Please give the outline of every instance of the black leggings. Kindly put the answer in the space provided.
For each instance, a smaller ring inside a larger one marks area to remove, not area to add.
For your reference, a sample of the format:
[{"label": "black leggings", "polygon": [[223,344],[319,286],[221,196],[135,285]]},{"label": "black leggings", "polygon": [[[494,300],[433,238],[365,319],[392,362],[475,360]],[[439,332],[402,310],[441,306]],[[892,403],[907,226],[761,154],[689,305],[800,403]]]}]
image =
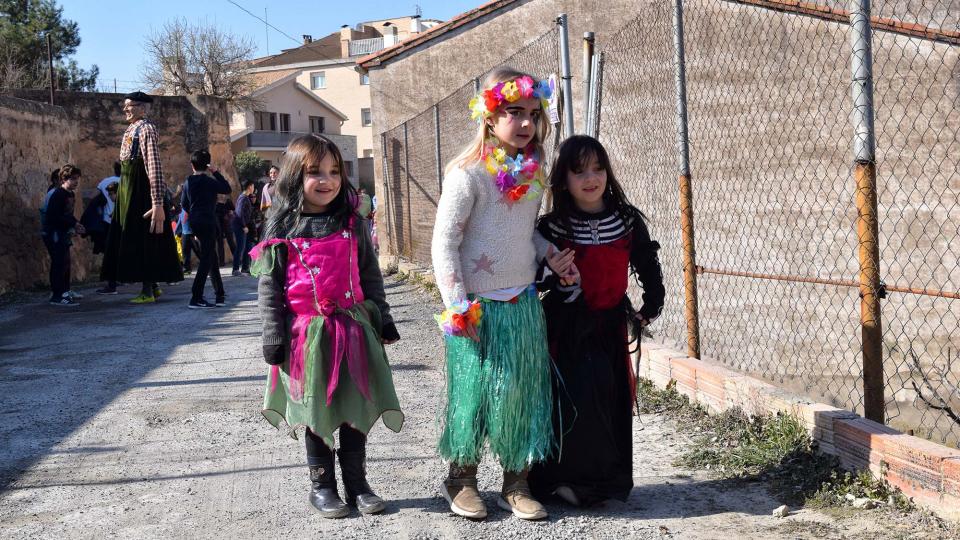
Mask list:
[{"label": "black leggings", "polygon": [[[308,428],[306,431],[305,442],[308,466],[321,465],[322,460],[332,458],[332,450],[324,443],[322,438],[314,433]],[[340,439],[340,449],[344,451],[354,451],[361,450],[365,447],[366,437],[363,433],[343,423],[339,429]]]}]

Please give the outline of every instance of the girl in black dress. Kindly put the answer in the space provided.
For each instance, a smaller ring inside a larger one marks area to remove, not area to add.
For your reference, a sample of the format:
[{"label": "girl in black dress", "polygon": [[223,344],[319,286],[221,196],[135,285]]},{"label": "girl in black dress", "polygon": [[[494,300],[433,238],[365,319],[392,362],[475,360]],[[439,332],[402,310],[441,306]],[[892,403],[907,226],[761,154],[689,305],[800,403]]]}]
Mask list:
[{"label": "girl in black dress", "polygon": [[[635,378],[629,356],[628,327],[634,335],[660,315],[664,299],[663,279],[657,253],[660,244],[651,240],[643,214],[630,204],[615,178],[606,151],[597,140],[587,136],[574,136],[562,143],[551,176],[552,210],[538,221],[537,231],[561,250],[572,248],[581,283],[565,286],[543,265],[538,287],[547,291],[543,304],[547,320],[549,348],[560,373],[554,390],[560,398],[554,422],[558,437],[562,437],[562,451],[543,464],[534,466],[529,475],[530,486],[538,496],[555,494],[574,506],[591,505],[611,498],[625,501],[632,487],[632,407],[635,401]],[[643,285],[642,307],[635,311],[627,294],[630,272]]]}]

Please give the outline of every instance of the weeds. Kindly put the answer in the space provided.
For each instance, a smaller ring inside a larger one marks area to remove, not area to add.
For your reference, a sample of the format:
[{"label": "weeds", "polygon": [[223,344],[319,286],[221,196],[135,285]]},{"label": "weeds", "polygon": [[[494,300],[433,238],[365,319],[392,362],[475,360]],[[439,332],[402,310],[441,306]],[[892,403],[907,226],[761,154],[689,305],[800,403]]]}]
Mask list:
[{"label": "weeds", "polygon": [[732,409],[716,415],[709,415],[703,407],[676,391],[676,381],[671,380],[664,390],[657,389],[650,380],[640,379],[638,383],[638,405],[641,413],[664,414],[676,421],[678,429],[694,436],[696,442],[676,461],[677,465],[693,469],[706,469],[719,478],[767,481],[775,494],[790,505],[823,508],[851,507],[855,501],[867,499],[892,510],[915,513],[921,519],[942,530],[947,527],[943,521],[928,513],[918,512],[913,502],[884,480],[875,478],[869,470],[853,473],[841,470],[837,458],[818,452],[816,442],[811,439],[801,422],[793,416],[784,414],[749,416],[739,409]]}]

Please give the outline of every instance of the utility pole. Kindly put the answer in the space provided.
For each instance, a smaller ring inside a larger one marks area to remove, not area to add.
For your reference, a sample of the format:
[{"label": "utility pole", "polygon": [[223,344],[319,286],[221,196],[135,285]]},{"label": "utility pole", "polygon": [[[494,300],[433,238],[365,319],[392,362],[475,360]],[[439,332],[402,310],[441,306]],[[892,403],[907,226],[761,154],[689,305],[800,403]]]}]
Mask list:
[{"label": "utility pole", "polygon": [[267,6],[264,9],[264,21],[265,25],[266,43],[266,52],[269,56],[269,26],[267,12]]},{"label": "utility pole", "polygon": [[54,106],[54,74],[52,52],[52,38],[49,32],[46,35],[48,58],[49,84],[49,103]]}]

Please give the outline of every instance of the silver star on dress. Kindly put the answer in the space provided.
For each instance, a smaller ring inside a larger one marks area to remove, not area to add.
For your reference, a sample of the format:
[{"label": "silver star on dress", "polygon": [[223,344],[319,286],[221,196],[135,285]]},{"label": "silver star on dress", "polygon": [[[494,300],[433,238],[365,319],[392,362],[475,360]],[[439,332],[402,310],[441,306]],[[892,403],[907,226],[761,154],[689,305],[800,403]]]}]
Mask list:
[{"label": "silver star on dress", "polygon": [[346,291],[345,294],[345,298],[349,299],[350,298],[352,297],[352,292],[350,291]]},{"label": "silver star on dress", "polygon": [[304,249],[308,249],[310,246],[310,242],[308,241],[303,241],[302,244],[302,248]]},{"label": "silver star on dress", "polygon": [[346,239],[346,238],[350,238],[350,234],[348,231],[344,231],[342,234],[342,237]]}]

